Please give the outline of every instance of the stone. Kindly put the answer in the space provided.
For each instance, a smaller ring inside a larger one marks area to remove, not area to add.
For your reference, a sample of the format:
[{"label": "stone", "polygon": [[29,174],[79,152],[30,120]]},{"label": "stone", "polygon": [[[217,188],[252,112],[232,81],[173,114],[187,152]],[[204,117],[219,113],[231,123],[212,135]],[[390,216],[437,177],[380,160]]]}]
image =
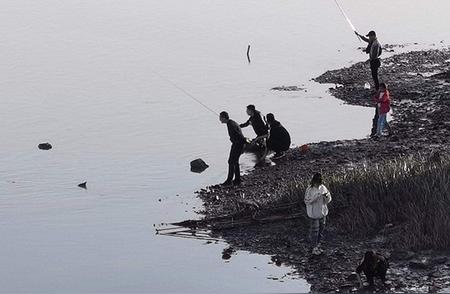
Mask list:
[{"label": "stone", "polygon": [[203,160],[199,158],[200,159],[196,159],[190,162],[191,172],[197,173],[201,173],[209,167]]},{"label": "stone", "polygon": [[85,189],[87,189],[87,182],[83,182],[83,183],[78,184],[78,187]]},{"label": "stone", "polygon": [[52,149],[52,145],[50,143],[46,142],[47,143],[40,143],[38,146],[39,149],[42,150],[48,150]]}]

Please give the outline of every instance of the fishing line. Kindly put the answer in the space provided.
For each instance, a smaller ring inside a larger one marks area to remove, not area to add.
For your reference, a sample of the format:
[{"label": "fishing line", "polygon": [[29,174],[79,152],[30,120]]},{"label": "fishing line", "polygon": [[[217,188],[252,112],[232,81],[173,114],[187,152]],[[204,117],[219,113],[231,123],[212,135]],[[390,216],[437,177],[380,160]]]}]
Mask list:
[{"label": "fishing line", "polygon": [[187,91],[179,86],[175,83],[167,78],[158,73],[154,71],[152,72],[163,80],[170,84],[177,89],[182,92],[190,98],[199,104],[212,113],[216,116],[220,115],[215,111],[206,105],[200,100],[198,99]]},{"label": "fishing line", "polygon": [[[344,11],[340,5],[337,0],[334,0],[339,9],[346,20],[350,27],[353,31],[354,32],[356,33],[357,32],[354,26]],[[358,40],[361,42],[361,40],[359,36],[357,35]]]}]

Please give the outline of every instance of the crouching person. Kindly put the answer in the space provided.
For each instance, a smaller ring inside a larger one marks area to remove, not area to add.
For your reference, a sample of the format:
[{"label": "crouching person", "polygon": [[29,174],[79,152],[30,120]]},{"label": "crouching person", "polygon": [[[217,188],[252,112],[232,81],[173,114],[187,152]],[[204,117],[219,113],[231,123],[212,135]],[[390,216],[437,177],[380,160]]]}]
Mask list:
[{"label": "crouching person", "polygon": [[361,288],[363,285],[360,276],[361,272],[364,272],[368,283],[370,287],[374,287],[374,278],[376,277],[380,278],[384,283],[386,279],[386,274],[389,267],[389,263],[387,259],[383,256],[372,251],[367,251],[364,256],[364,258],[359,265],[356,270],[358,277],[359,282]]},{"label": "crouching person", "polygon": [[323,183],[322,179],[322,175],[319,173],[315,173],[311,181],[310,186],[306,189],[304,201],[306,205],[307,214],[310,219],[310,234],[309,238],[313,246],[312,254],[319,255],[321,252],[319,245],[322,238],[326,222],[326,217],[328,214],[328,209],[327,204],[331,202],[331,194]]}]

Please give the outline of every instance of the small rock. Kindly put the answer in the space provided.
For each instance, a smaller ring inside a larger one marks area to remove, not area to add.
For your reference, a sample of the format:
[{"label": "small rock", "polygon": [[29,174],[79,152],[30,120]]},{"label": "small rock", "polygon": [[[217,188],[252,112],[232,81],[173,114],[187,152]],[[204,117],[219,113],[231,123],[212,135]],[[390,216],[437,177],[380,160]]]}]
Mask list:
[{"label": "small rock", "polygon": [[199,158],[200,159],[196,159],[190,162],[191,172],[200,173],[201,173],[209,167],[203,160]]},{"label": "small rock", "polygon": [[78,187],[85,189],[87,189],[87,182],[83,182],[83,183],[78,184]]},{"label": "small rock", "polygon": [[48,150],[52,149],[52,145],[50,143],[46,142],[47,143],[40,143],[38,146],[39,149],[42,150]]},{"label": "small rock", "polygon": [[352,273],[348,276],[347,277],[346,279],[349,281],[358,281],[358,275],[354,272]]}]

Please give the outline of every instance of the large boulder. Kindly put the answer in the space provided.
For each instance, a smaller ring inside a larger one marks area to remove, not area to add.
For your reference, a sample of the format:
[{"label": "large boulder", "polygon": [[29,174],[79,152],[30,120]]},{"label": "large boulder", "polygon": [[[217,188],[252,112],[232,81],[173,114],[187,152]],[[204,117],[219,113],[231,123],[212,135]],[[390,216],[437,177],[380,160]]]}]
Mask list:
[{"label": "large boulder", "polygon": [[191,171],[197,173],[201,173],[209,167],[203,160],[199,158],[200,159],[196,159],[190,162]]}]

